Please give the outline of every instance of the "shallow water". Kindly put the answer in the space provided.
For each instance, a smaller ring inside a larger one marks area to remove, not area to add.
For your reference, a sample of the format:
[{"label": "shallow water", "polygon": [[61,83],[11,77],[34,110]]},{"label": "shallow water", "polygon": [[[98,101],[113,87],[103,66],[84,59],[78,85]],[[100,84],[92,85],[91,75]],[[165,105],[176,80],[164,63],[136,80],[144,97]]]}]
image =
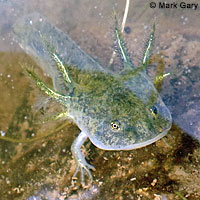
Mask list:
[{"label": "shallow water", "polygon": [[[145,1],[135,1],[130,4],[129,13],[126,25],[130,28],[130,33],[123,34],[133,61],[136,66],[139,62],[144,44],[144,39],[148,37],[154,18],[156,22],[156,39],[153,54],[162,54],[165,62],[165,73],[170,72],[170,76],[166,77],[162,86],[161,95],[172,114],[174,125],[165,138],[153,144],[141,149],[124,152],[108,152],[97,149],[88,141],[85,146],[85,152],[90,163],[94,165],[96,169],[94,173],[94,188],[87,190],[81,189],[78,180],[72,188],[71,179],[75,166],[70,151],[70,146],[75,137],[79,133],[79,129],[73,124],[67,121],[49,122],[45,124],[38,123],[43,116],[43,111],[36,112],[36,105],[43,96],[30,80],[22,72],[20,63],[27,63],[36,66],[32,59],[26,55],[13,40],[12,27],[17,19],[31,12],[37,11],[43,15],[53,24],[70,35],[72,39],[97,60],[106,67],[112,54],[113,37],[113,7],[117,12],[121,21],[125,5],[123,1],[96,1],[87,0],[83,2],[79,0],[74,1],[64,0],[58,2],[50,1],[7,1],[0,1],[0,92],[0,135],[6,139],[0,141],[0,186],[1,199],[32,199],[43,195],[47,199],[93,199],[183,199],[183,196],[190,200],[199,199],[200,171],[199,143],[190,136],[200,140],[200,68],[199,64],[200,40],[199,20],[200,10],[188,9],[151,9]],[[51,102],[48,106],[44,118],[60,109],[58,105]],[[156,68],[153,63],[148,70],[149,74],[153,77]],[[31,142],[25,144],[26,138],[32,138]],[[51,80],[44,76],[45,81],[51,84]],[[116,58],[117,68],[121,67]],[[199,1],[188,1],[188,3],[194,3]],[[38,67],[37,73],[42,74]]]}]

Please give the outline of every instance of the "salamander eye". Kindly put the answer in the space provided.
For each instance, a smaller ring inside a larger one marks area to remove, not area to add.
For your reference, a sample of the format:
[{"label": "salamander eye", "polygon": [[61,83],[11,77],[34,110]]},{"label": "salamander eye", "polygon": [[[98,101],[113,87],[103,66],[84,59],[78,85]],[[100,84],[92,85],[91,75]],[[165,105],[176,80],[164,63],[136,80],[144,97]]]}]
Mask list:
[{"label": "salamander eye", "polygon": [[116,131],[120,130],[119,124],[115,122],[111,122],[111,128]]},{"label": "salamander eye", "polygon": [[156,107],[157,106],[151,106],[150,108],[151,114],[153,115],[154,119],[158,113],[158,111]]},{"label": "salamander eye", "polygon": [[151,112],[152,112],[157,115],[158,113],[156,106],[153,106],[150,108]]}]

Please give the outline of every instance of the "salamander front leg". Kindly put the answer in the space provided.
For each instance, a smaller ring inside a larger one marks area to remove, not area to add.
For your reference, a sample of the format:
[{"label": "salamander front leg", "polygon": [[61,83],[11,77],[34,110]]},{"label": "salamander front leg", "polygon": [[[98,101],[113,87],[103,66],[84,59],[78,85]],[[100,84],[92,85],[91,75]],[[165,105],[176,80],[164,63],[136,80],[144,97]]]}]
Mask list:
[{"label": "salamander front leg", "polygon": [[94,170],[96,169],[92,166],[93,165],[88,164],[82,152],[81,151],[81,147],[86,140],[88,136],[83,132],[81,132],[77,138],[76,138],[71,147],[71,150],[73,155],[76,162],[76,170],[73,176],[74,177],[76,177],[77,174],[80,170],[81,179],[81,183],[84,188],[85,186],[85,176],[89,176],[88,177],[90,181],[90,185],[91,184],[93,180],[92,175],[90,171],[91,169]]}]

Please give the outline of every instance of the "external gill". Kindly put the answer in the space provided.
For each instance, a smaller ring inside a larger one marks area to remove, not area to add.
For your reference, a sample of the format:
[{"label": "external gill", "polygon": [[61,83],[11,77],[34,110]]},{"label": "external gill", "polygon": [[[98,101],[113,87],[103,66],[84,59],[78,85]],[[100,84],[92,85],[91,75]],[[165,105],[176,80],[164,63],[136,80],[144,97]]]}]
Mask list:
[{"label": "external gill", "polygon": [[46,118],[41,121],[43,123],[54,120],[57,120],[64,119],[69,116],[68,110],[66,110],[57,114]]},{"label": "external gill", "polygon": [[66,101],[72,97],[68,96],[65,96],[56,92],[51,89],[42,81],[38,78],[34,72],[30,70],[25,67],[23,67],[24,69],[29,75],[36,83],[38,87],[39,87],[41,91],[45,92],[46,94],[52,98],[53,98],[60,103],[66,107]]},{"label": "external gill", "polygon": [[67,84],[70,83],[71,83],[71,79],[70,79],[67,71],[59,57],[56,55],[55,50],[49,43],[43,35],[39,32],[39,34],[41,38],[41,40],[46,48],[47,48],[47,51],[50,55],[54,61],[55,61],[59,71],[61,72],[62,76],[64,79],[64,80]]},{"label": "external gill", "polygon": [[120,55],[122,56],[124,64],[124,67],[129,69],[131,68],[132,70],[132,63],[127,51],[127,49],[124,42],[123,41],[121,37],[121,34],[119,30],[118,25],[117,17],[115,15],[115,32],[117,40],[117,43],[121,53]]},{"label": "external gill", "polygon": [[[153,44],[155,32],[155,24],[153,24],[153,29],[151,34],[147,43],[147,46],[144,52],[144,53],[141,64],[139,67],[133,69],[131,66],[133,66],[127,53],[126,49],[122,41],[120,37],[120,34],[118,29],[116,29],[116,35],[118,39],[118,41],[119,47],[121,43],[122,44],[121,47],[122,55],[124,55],[125,56],[127,61],[129,62],[129,65],[124,65],[127,66],[122,72],[123,76],[122,74],[121,79],[124,81],[128,80],[139,73],[144,71],[147,67],[149,63],[149,59],[151,55],[152,44]],[[131,72],[130,70],[131,67]],[[126,70],[127,68],[127,72]]]},{"label": "external gill", "polygon": [[160,82],[166,77],[170,75],[170,73],[166,73],[166,74],[156,76],[154,80],[154,85],[158,84]]},{"label": "external gill", "polygon": [[71,83],[71,81],[65,68],[62,62],[59,58],[55,53],[51,53],[52,55],[52,57],[56,63],[58,68],[62,75],[65,81],[65,82],[70,83]]},{"label": "external gill", "polygon": [[144,52],[143,59],[142,57],[142,62],[140,66],[141,67],[136,68],[133,72],[135,74],[136,74],[142,71],[146,70],[147,67],[149,63],[149,59],[151,55],[152,46],[154,41],[155,33],[155,22],[153,25],[153,28],[148,41],[147,44],[146,48]]},{"label": "external gill", "polygon": [[147,46],[142,59],[142,66],[144,66],[146,68],[149,62],[149,58],[151,54],[152,45],[154,41],[155,29],[155,22],[153,25],[153,29],[149,39],[147,43]]},{"label": "external gill", "polygon": [[[153,25],[152,32],[147,43],[147,46],[142,59],[142,63],[140,67],[135,70],[137,70],[142,71],[146,69],[149,63],[153,63],[157,62],[156,72],[157,74],[155,78],[154,77],[154,82],[153,82],[156,89],[160,92],[161,90],[163,80],[166,76],[170,75],[170,73],[164,74],[164,67],[165,69],[164,61],[161,55],[157,54],[159,55],[152,56],[151,55],[151,51],[154,40],[155,34],[155,22]],[[149,57],[151,56],[151,58]]]},{"label": "external gill", "polygon": [[157,90],[159,92],[161,91],[163,83],[164,78],[170,75],[170,73],[164,73],[165,69],[165,65],[164,61],[163,56],[162,54],[158,54],[151,56],[151,57],[149,61],[150,65],[152,63],[156,63],[156,75],[153,82],[154,86]]}]

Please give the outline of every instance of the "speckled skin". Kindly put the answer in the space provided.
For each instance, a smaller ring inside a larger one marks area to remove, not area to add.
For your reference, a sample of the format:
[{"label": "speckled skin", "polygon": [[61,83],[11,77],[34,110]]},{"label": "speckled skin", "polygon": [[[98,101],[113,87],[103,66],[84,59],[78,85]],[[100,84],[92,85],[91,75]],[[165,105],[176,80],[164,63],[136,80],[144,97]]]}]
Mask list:
[{"label": "speckled skin", "polygon": [[[86,132],[91,141],[99,148],[109,150],[123,150],[139,148],[153,142],[164,135],[171,125],[171,118],[169,112],[152,84],[142,72],[138,74],[126,81],[122,80],[121,77],[113,74],[102,72],[95,72],[82,71],[78,69],[70,68],[69,72],[70,72],[72,78],[76,84],[71,86],[72,94],[71,92],[72,97],[68,107],[69,109],[70,116],[72,116],[79,127]],[[152,115],[151,108],[156,105],[158,113],[156,116]],[[112,121],[113,122],[119,125],[119,130],[114,130],[111,126]],[[138,84],[134,84],[138,79],[141,84],[140,87],[132,88]]]},{"label": "speckled skin", "polygon": [[[58,93],[71,97],[63,103],[68,110],[69,115],[76,123],[82,132],[72,145],[72,151],[77,163],[77,168],[75,175],[80,169],[82,182],[84,185],[84,173],[86,172],[90,179],[93,179],[88,169],[94,169],[92,165],[87,164],[83,155],[81,154],[80,147],[88,137],[94,145],[99,148],[107,150],[129,150],[142,147],[152,143],[164,136],[171,127],[172,119],[169,111],[163,102],[155,88],[144,71],[137,71],[131,63],[119,73],[114,73],[103,68],[95,61],[78,47],[69,37],[48,23],[44,18],[37,14],[27,16],[15,25],[15,39],[27,53],[34,56],[43,70],[51,75],[55,89]],[[41,38],[41,35],[53,48],[56,53],[62,60],[68,73],[71,83],[66,84],[55,63],[50,54],[49,50]]]}]

